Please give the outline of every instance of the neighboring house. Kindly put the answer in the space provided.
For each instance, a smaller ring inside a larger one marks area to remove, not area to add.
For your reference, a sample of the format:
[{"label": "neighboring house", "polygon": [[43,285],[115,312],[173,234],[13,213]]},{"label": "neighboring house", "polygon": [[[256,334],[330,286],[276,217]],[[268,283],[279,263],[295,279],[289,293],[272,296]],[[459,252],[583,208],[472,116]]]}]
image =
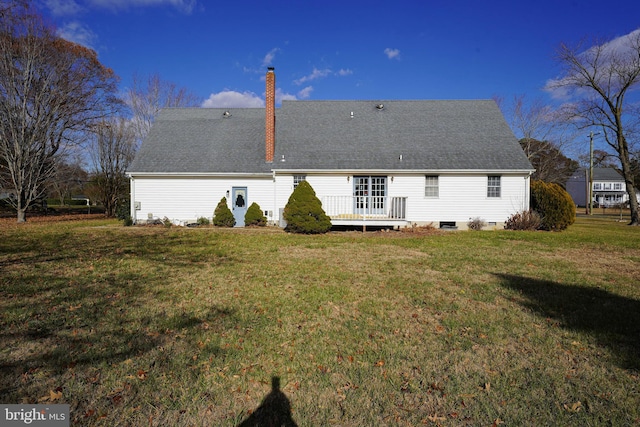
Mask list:
[{"label": "neighboring house", "polygon": [[[594,207],[610,207],[628,203],[629,197],[623,176],[616,169],[610,168],[593,168],[593,176],[592,199]],[[573,199],[576,206],[585,206],[588,204],[589,176],[589,169],[578,169],[566,183],[566,189]],[[640,197],[640,191],[636,190],[637,197]]]},{"label": "neighboring house", "polygon": [[195,222],[199,217],[211,218],[219,200],[225,196],[239,226],[243,225],[245,210],[256,201],[271,223],[283,225],[282,212],[296,184],[305,179],[311,184],[334,225],[402,227],[414,224],[465,227],[469,219],[478,217],[498,228],[513,214],[529,208],[529,183],[533,169],[494,101],[284,101],[279,109],[275,109],[275,73],[270,68],[266,77],[266,107],[262,109],[164,109],[157,118],[128,172],[131,179],[132,216],[135,222],[165,217],[177,223]]}]

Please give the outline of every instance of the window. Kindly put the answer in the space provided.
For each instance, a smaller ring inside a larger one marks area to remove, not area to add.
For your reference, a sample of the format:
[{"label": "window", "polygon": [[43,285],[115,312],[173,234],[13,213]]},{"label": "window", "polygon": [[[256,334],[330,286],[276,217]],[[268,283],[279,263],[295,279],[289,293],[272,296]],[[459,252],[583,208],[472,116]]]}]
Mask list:
[{"label": "window", "polygon": [[439,189],[438,176],[425,176],[425,197],[430,198],[439,198]]},{"label": "window", "polygon": [[488,176],[487,197],[493,198],[497,198],[501,197],[501,176]]},{"label": "window", "polygon": [[602,188],[602,184],[600,183],[593,183],[593,190],[601,190]]},{"label": "window", "polygon": [[294,175],[293,178],[293,188],[295,189],[298,185],[301,182],[306,180],[306,175]]},{"label": "window", "polygon": [[622,183],[614,183],[614,190],[621,191],[622,189]]}]

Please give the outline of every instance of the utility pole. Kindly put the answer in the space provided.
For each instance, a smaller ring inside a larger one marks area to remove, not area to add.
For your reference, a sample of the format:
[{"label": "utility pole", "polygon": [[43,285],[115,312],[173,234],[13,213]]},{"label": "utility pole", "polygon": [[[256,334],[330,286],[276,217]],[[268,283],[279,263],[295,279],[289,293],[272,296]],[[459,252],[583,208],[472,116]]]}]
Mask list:
[{"label": "utility pole", "polygon": [[589,188],[588,192],[589,204],[589,215],[592,215],[593,203],[593,139],[594,135],[599,135],[599,133],[594,133],[592,130],[590,133],[590,158],[589,181]]}]

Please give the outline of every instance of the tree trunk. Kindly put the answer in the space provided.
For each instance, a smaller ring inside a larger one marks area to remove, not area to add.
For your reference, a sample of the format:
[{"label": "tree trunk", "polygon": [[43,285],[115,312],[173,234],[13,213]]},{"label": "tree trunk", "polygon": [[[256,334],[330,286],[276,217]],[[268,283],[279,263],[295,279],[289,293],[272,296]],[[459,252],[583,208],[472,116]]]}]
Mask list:
[{"label": "tree trunk", "polygon": [[24,196],[21,191],[18,195],[17,200],[17,204],[16,208],[17,212],[17,221],[18,223],[22,223],[26,222],[26,214],[27,206],[24,199],[25,199]]},{"label": "tree trunk", "polygon": [[629,225],[633,225],[638,226],[640,225],[640,213],[638,200],[633,185],[626,179],[626,189],[629,195],[629,199],[631,218]]}]

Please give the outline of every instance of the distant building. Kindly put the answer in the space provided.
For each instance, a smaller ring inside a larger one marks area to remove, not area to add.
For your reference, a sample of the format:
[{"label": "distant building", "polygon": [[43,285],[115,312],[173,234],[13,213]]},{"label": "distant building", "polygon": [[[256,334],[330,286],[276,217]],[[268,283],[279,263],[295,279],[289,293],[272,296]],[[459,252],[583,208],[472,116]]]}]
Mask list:
[{"label": "distant building", "polygon": [[[592,198],[594,207],[610,207],[628,203],[629,199],[629,195],[626,190],[625,182],[621,174],[613,168],[593,168],[593,179]],[[566,189],[573,199],[576,206],[586,206],[588,203],[587,199],[589,176],[589,169],[578,169],[566,183]],[[636,190],[637,195],[640,191]]]}]

